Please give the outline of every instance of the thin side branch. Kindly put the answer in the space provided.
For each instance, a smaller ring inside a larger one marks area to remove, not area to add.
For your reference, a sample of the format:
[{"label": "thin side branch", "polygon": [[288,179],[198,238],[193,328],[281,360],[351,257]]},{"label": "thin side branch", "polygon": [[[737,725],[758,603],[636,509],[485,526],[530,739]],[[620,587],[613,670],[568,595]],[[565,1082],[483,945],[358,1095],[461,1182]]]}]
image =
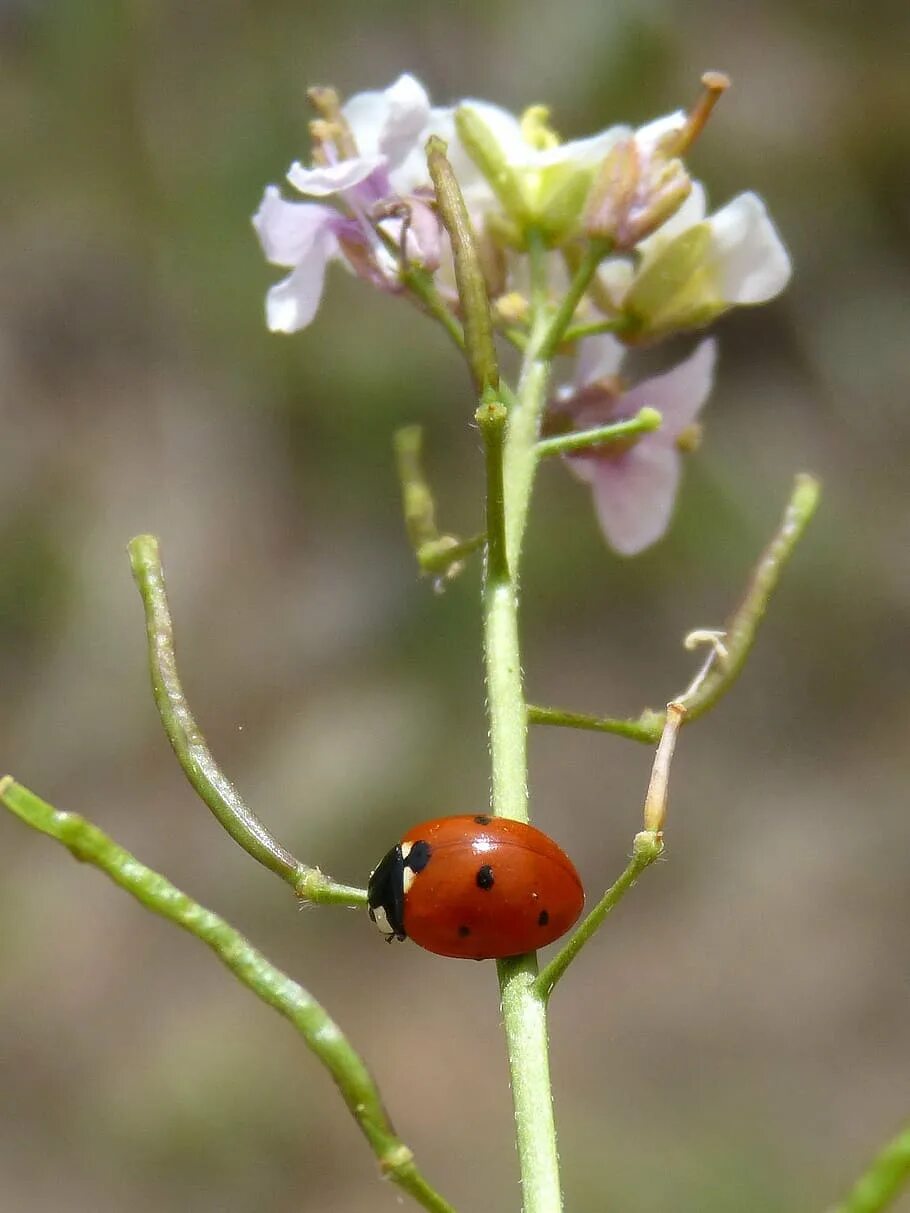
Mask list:
[{"label": "thin side branch", "polygon": [[248,854],[288,883],[299,897],[315,902],[359,906],[366,903],[366,891],[334,882],[317,868],[305,865],[280,844],[246,804],[216,762],[187,704],[177,669],[174,636],[158,542],[153,535],[139,535],[128,544],[132,570],[144,605],[148,643],[149,662],[154,698],[165,731],[187,779],[221,825]]},{"label": "thin side branch", "polygon": [[785,567],[816,511],[820,497],[820,484],[813,476],[803,473],[796,477],[793,490],[780,525],[756,564],[740,605],[726,623],[724,641],[728,656],[723,663],[716,663],[696,693],[687,700],[687,723],[698,718],[714,707],[737,679],[754,644],[759,627]]},{"label": "thin side branch", "polygon": [[411,1150],[396,1136],[372,1076],[337,1024],[308,991],[274,966],[230,924],[186,895],[158,873],[146,867],[94,825],[76,814],[58,811],[8,776],[0,780],[0,801],[26,824],[63,844],[79,860],[94,865],[148,909],[189,932],[208,946],[241,983],[287,1019],[332,1077],[385,1174],[431,1213],[454,1213],[452,1207],[428,1184],[415,1164]]},{"label": "thin side branch", "polygon": [[[785,567],[815,513],[820,497],[820,483],[807,473],[796,477],[793,491],[780,525],[755,566],[742,601],[722,631],[725,652],[723,660],[714,660],[694,691],[685,695],[686,723],[698,718],[715,706],[737,679],[755,642],[759,627]],[[619,719],[564,711],[560,709],[528,705],[528,723],[592,730],[614,734],[650,745],[660,737],[666,718],[665,713],[646,708],[638,718]]]},{"label": "thin side branch", "polygon": [[662,851],[662,843],[658,835],[644,831],[635,837],[632,856],[622,874],[606,891],[598,903],[585,917],[569,938],[567,942],[540,972],[534,984],[536,990],[543,999],[548,1000],[554,988],[583,947],[588,943],[610,913],[635,884],[644,870],[658,859]]},{"label": "thin side branch", "polygon": [[645,406],[634,418],[594,428],[559,435],[539,440],[536,446],[536,452],[539,457],[570,454],[595,447],[605,446],[660,429],[663,419],[659,411]]},{"label": "thin side branch", "polygon": [[464,558],[483,547],[487,539],[484,533],[462,540],[453,535],[440,533],[437,524],[434,497],[424,471],[422,458],[423,432],[421,426],[409,425],[396,431],[393,440],[397,470],[401,489],[405,525],[421,574],[450,580],[462,570]]}]

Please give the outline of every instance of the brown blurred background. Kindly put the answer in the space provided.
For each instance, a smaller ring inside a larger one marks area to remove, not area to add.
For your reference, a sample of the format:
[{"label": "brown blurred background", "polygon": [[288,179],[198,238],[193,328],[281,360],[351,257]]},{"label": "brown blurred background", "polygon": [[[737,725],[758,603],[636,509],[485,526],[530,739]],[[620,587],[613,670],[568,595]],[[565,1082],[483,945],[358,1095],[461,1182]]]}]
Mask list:
[{"label": "brown blurred background", "polygon": [[[155,530],[164,546],[185,684],[214,749],[241,789],[289,847],[343,879],[359,883],[402,828],[425,816],[484,807],[488,783],[475,567],[440,598],[416,578],[401,524],[389,436],[401,422],[424,422],[443,526],[470,534],[479,524],[480,463],[465,372],[431,324],[335,271],[317,324],[293,340],[267,334],[261,317],[267,269],[249,227],[263,187],[305,150],[307,83],[379,88],[410,68],[441,102],[474,93],[515,108],[547,100],[566,136],[659,114],[691,98],[704,68],[724,68],[735,79],[693,161],[716,203],[747,187],[763,193],[792,251],[797,275],[783,300],[721,323],[721,374],[669,538],[637,561],[619,562],[603,546],[585,493],[557,466],[545,469],[536,494],[525,576],[525,665],[531,698],[581,710],[630,714],[679,690],[691,669],[682,634],[724,620],[801,467],[824,477],[824,509],[787,575],[744,679],[719,710],[685,735],[675,776],[668,858],[626,901],[553,1000],[553,1060],[568,1208],[576,1213],[793,1213],[823,1209],[910,1111],[910,815],[907,801],[910,388],[907,321],[910,304],[910,11],[904,3],[861,5],[816,0],[437,3],[4,0],[0,7],[4,162],[0,256],[0,765],[58,805],[79,810],[238,926],[326,1002],[376,1071],[399,1129],[438,1186],[466,1213],[517,1209],[519,1196],[493,966],[440,960],[409,946],[384,947],[365,917],[330,908],[298,914],[286,890],[230,843],[191,794],[157,724],[147,683],[141,615],[124,548],[132,533]],[[289,1028],[232,981],[198,943],[150,917],[98,875],[10,819],[0,822],[0,1208],[13,1212],[361,1213],[398,1208],[325,1075]],[[618,739],[541,729],[531,737],[535,818],[576,856],[591,895],[619,872],[638,821],[650,753]]]}]

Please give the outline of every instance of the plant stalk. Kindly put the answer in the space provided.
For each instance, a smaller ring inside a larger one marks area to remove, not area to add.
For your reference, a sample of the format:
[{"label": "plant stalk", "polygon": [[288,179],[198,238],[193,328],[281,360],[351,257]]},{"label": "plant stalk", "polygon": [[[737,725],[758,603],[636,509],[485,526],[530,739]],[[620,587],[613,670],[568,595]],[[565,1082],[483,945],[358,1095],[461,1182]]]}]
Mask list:
[{"label": "plant stalk", "polygon": [[[547,326],[542,307],[534,319],[516,399],[510,405],[505,447],[496,445],[495,434],[484,433],[487,444],[488,530],[502,518],[505,541],[505,560],[492,544],[486,562],[483,590],[483,630],[492,773],[492,805],[494,814],[522,821],[528,821],[527,752],[527,709],[522,682],[519,636],[519,563],[537,457],[536,449],[550,366],[537,355]],[[536,953],[498,961],[501,1004],[509,1058],[524,1213],[561,1213],[562,1200],[549,1069],[546,1000],[535,986],[538,970]]]}]

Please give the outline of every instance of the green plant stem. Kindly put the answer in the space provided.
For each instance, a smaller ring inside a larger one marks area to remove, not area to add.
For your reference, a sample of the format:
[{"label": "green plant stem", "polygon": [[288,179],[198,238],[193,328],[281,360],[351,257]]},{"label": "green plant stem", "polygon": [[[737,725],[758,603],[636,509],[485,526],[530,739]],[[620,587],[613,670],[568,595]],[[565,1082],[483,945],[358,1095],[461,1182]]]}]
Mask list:
[{"label": "green plant stem", "polygon": [[665,713],[646,708],[637,719],[624,719],[603,717],[529,704],[527,710],[529,724],[571,728],[603,732],[651,745],[658,740],[663,726]]},{"label": "green plant stem", "polygon": [[[785,567],[815,513],[820,497],[820,485],[815,478],[804,473],[796,477],[793,490],[779,527],[757,561],[740,604],[724,625],[727,660],[715,664],[696,691],[685,698],[687,712],[684,723],[688,724],[713,708],[737,679],[755,642],[760,624]],[[658,741],[665,722],[665,713],[646,708],[638,718],[620,719],[570,712],[561,709],[529,705],[527,711],[528,723],[601,731],[649,744]]]},{"label": "green plant stem", "polygon": [[453,255],[454,269],[463,319],[465,350],[478,394],[499,387],[499,374],[490,306],[475,235],[469,213],[453,170],[446,156],[446,143],[436,135],[427,141],[427,165],[434,186],[438,213],[449,236]]},{"label": "green plant stem", "polygon": [[662,422],[662,415],[656,409],[645,407],[634,417],[627,420],[593,428],[588,430],[572,432],[542,439],[535,445],[538,457],[569,454],[594,447],[605,446],[660,429]]},{"label": "green plant stem", "polygon": [[77,860],[95,865],[148,909],[199,938],[245,986],[289,1021],[331,1075],[386,1175],[431,1213],[453,1213],[452,1207],[427,1183],[415,1164],[411,1150],[397,1137],[385,1111],[377,1087],[365,1064],[326,1010],[301,986],[269,962],[247,939],[220,917],[197,903],[158,873],[146,867],[95,826],[77,814],[58,811],[8,776],[0,780],[0,801],[26,824],[65,845]]},{"label": "green plant stem", "polygon": [[784,569],[817,509],[821,491],[819,481],[803,472],[795,478],[794,487],[779,527],[756,563],[740,604],[725,625],[725,645],[728,655],[726,661],[715,666],[697,692],[686,700],[688,723],[709,711],[730,688],[737,679],[754,644],[759,627]]},{"label": "green plant stem", "polygon": [[[488,450],[488,519],[495,517],[500,490],[504,498],[505,560],[487,559],[483,589],[483,628],[492,775],[492,806],[497,815],[528,821],[526,705],[522,685],[518,619],[520,554],[537,460],[535,447],[546,396],[549,366],[538,354],[547,321],[541,289],[543,248],[532,249],[532,280],[538,284],[533,296],[541,302],[532,314],[531,332],[516,397],[509,401],[508,429],[500,466]],[[549,1072],[546,1002],[534,986],[538,970],[536,953],[498,961],[501,1004],[509,1058],[524,1213],[559,1213],[562,1205],[555,1127]]]},{"label": "green plant stem", "polygon": [[278,842],[246,804],[216,762],[188,706],[178,674],[173,630],[158,542],[153,535],[140,535],[131,540],[128,547],[132,568],[145,611],[150,671],[154,696],[162,724],[183,771],[197,793],[229,835],[255,859],[290,885],[298,896],[312,902],[358,906],[366,904],[366,891],[334,882],[317,868],[303,864]]},{"label": "green plant stem", "polygon": [[651,831],[642,831],[635,839],[632,856],[626,868],[614,884],[609,887],[599,902],[585,917],[564,945],[540,973],[534,987],[541,997],[548,1000],[555,986],[580,951],[593,936],[608,915],[637,881],[644,870],[658,859],[663,849],[660,835]]},{"label": "green plant stem", "polygon": [[880,1151],[843,1201],[832,1209],[829,1213],[880,1213],[890,1205],[910,1181],[910,1125]]},{"label": "green plant stem", "polygon": [[459,351],[465,352],[465,336],[462,327],[442,298],[434,284],[433,277],[424,270],[415,266],[401,269],[401,282],[419,302],[430,316],[440,323]]},{"label": "green plant stem", "polygon": [[576,310],[593,279],[600,264],[609,253],[613,244],[607,239],[592,239],[589,243],[567,291],[550,323],[545,335],[539,346],[539,356],[545,363],[551,359],[564,339],[566,333],[570,326]]},{"label": "green plant stem", "polygon": [[621,332],[626,326],[627,322],[625,317],[617,317],[611,319],[568,327],[563,335],[562,342],[564,346],[590,336],[599,335],[605,333],[614,333]]}]

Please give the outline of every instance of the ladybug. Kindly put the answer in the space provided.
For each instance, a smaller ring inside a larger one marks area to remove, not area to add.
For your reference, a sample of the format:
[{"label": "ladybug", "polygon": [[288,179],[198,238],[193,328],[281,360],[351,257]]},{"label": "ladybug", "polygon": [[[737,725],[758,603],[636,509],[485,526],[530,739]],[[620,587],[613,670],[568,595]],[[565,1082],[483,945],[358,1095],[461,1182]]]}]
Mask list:
[{"label": "ladybug", "polygon": [[584,905],[584,890],[574,865],[554,841],[539,830],[522,822],[483,815],[458,815],[429,820],[410,829],[373,870],[368,887],[369,915],[389,941],[409,938],[428,951],[445,956],[476,959],[503,958],[530,952],[559,938],[576,922]]}]

